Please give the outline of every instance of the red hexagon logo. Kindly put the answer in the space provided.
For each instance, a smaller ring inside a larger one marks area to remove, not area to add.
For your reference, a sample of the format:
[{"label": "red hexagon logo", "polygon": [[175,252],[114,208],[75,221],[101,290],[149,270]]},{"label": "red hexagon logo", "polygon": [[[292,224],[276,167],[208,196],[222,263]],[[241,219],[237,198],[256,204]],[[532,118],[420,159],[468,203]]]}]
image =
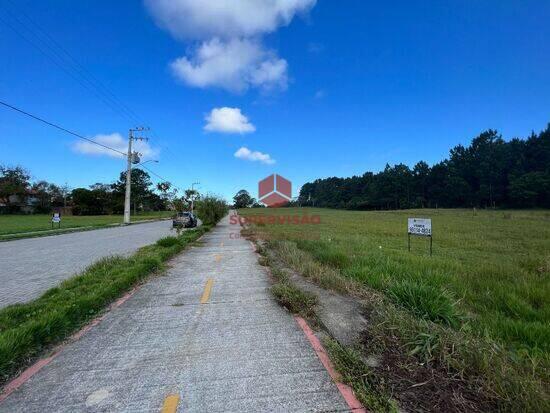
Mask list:
[{"label": "red hexagon logo", "polygon": [[272,174],[259,182],[259,186],[258,197],[261,202],[268,207],[278,207],[286,204],[292,199],[292,186],[290,181],[281,176],[276,174]]}]

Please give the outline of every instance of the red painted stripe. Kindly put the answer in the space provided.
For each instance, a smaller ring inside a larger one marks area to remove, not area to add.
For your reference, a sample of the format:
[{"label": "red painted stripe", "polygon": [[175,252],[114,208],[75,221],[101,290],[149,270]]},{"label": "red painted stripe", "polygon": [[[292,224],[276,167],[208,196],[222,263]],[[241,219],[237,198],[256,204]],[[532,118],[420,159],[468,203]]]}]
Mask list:
[{"label": "red painted stripe", "polygon": [[317,355],[333,380],[341,394],[351,410],[361,413],[367,413],[367,411],[355,396],[352,389],[347,385],[340,382],[340,376],[334,367],[326,351],[319,340],[304,319],[298,316],[294,316],[297,323],[301,328],[309,341]]},{"label": "red painted stripe", "polygon": [[39,360],[26,369],[18,376],[6,384],[2,389],[0,396],[0,403],[4,400],[26,382],[34,375],[53,360],[63,349],[67,345],[75,342],[95,326],[99,324],[104,319],[108,312],[120,306],[132,296],[137,291],[139,287],[134,287],[134,288],[114,302],[109,307],[106,313],[101,316],[94,319],[80,330],[72,335],[65,343],[54,347],[50,355]]}]

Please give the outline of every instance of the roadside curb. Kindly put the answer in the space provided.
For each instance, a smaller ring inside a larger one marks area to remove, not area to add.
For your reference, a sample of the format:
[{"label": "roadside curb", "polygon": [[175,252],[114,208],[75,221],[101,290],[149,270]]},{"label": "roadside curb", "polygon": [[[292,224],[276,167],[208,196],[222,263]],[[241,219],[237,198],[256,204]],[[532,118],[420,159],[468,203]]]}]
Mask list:
[{"label": "roadside curb", "polygon": [[95,318],[72,335],[66,340],[53,348],[48,356],[41,358],[23,371],[17,376],[2,387],[0,394],[0,403],[3,401],[30,379],[44,367],[57,357],[66,346],[77,341],[89,331],[98,324],[113,310],[119,307],[136,293],[140,289],[143,283],[136,286],[115,301],[107,308],[103,314]]},{"label": "roadside curb", "polygon": [[[293,314],[294,319],[303,332],[320,361],[336,386],[341,395],[349,407],[350,411],[361,413],[367,413],[368,411],[357,398],[352,388],[341,381],[341,376],[336,370],[327,352],[319,339],[303,317]],[[322,330],[326,331],[328,335],[334,337],[333,332],[320,319],[316,321],[322,326]],[[257,244],[249,239],[248,241],[253,251],[258,258],[262,256],[258,251]],[[270,279],[274,279],[271,269],[268,265],[263,267]]]},{"label": "roadside curb", "polygon": [[320,341],[307,323],[306,320],[299,316],[293,316],[296,322],[304,333],[310,344],[331,378],[336,385],[339,391],[351,410],[352,411],[360,413],[367,413],[367,411],[356,397],[351,387],[343,383],[342,383],[340,374],[336,370],[326,351]]}]

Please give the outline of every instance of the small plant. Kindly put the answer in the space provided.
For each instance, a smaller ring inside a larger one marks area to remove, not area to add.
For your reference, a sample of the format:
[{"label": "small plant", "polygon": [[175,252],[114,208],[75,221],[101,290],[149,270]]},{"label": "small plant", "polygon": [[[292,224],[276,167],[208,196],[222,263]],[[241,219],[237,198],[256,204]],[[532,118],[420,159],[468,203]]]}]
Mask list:
[{"label": "small plant", "polygon": [[363,361],[361,355],[358,351],[341,346],[338,342],[332,339],[325,339],[324,343],[335,366],[337,371],[341,374],[344,382],[352,387],[356,396],[362,404],[370,410],[378,412],[399,412],[396,401],[391,398],[389,389],[386,389],[384,385]]},{"label": "small plant", "polygon": [[292,313],[301,315],[307,318],[314,316],[314,308],[317,302],[317,298],[312,294],[301,290],[289,283],[282,282],[273,285],[272,292],[279,303],[288,309]]},{"label": "small plant", "polygon": [[457,309],[448,292],[427,284],[419,284],[413,281],[403,281],[395,283],[389,287],[389,296],[395,302],[401,305],[414,313],[423,319],[444,324],[453,327],[458,327],[460,323],[461,318]]},{"label": "small plant", "polygon": [[429,362],[433,360],[434,356],[438,349],[440,345],[440,337],[435,333],[426,333],[422,332],[417,335],[414,340],[406,344],[412,349],[408,354],[412,356],[416,356],[425,362]]},{"label": "small plant", "polygon": [[158,240],[156,244],[162,247],[170,247],[179,244],[180,242],[177,237],[167,236],[169,237],[165,237]]}]

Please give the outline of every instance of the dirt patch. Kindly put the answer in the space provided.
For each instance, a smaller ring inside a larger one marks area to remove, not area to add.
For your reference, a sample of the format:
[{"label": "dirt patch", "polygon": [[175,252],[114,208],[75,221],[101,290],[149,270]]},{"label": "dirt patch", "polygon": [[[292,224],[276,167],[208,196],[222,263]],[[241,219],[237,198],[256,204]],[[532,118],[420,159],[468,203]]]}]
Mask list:
[{"label": "dirt patch", "polygon": [[[438,366],[433,363],[421,363],[416,358],[409,355],[398,344],[398,337],[386,336],[382,353],[376,356],[376,363],[371,364],[371,369],[376,376],[390,388],[392,394],[398,401],[401,409],[407,412],[469,412],[498,411],[497,406],[482,394],[481,385],[477,386],[462,379],[458,376],[453,377],[444,366]],[[369,348],[376,339],[371,336],[368,331],[364,331],[363,336],[364,348]]]}]

